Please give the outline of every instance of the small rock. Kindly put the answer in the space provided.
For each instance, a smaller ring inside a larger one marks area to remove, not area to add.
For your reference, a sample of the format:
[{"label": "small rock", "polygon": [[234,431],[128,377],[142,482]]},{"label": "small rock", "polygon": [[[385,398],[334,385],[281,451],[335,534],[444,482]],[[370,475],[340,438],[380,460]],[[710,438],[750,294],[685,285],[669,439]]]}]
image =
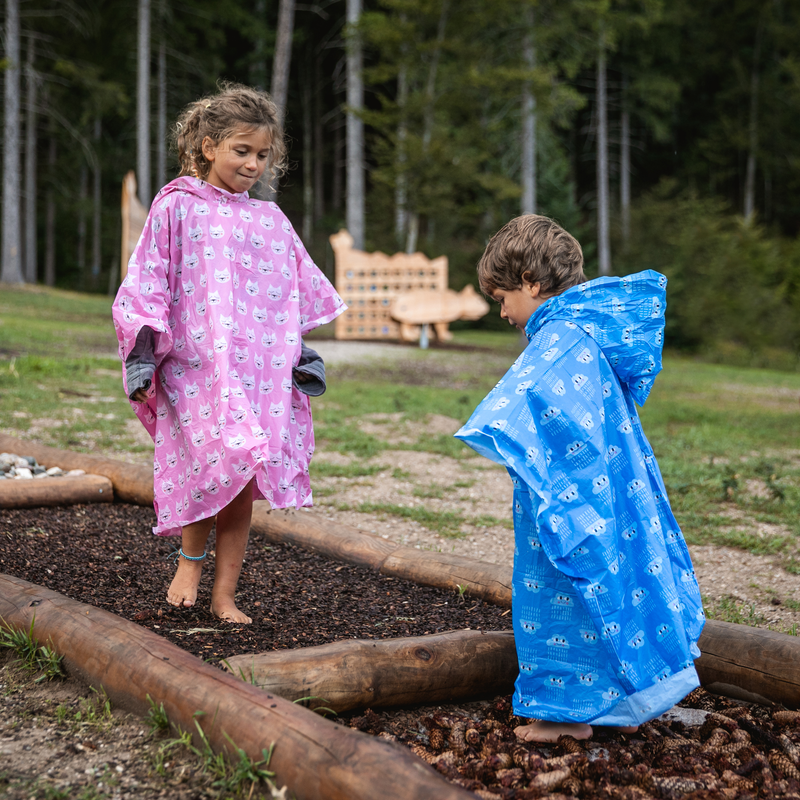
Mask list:
[{"label": "small rock", "polygon": [[52,467],[46,470],[46,474],[50,476],[60,476],[64,475],[64,470],[59,467]]},{"label": "small rock", "polygon": [[37,462],[36,458],[31,456],[23,456],[23,459],[25,459],[30,467],[34,467],[38,465]]},{"label": "small rock", "polygon": [[16,479],[31,479],[33,476],[32,472],[29,468],[17,467],[16,470]]},{"label": "small rock", "polygon": [[72,469],[74,470],[70,470],[65,474],[68,476],[78,476],[86,474],[84,470],[80,469]]},{"label": "small rock", "polygon": [[36,465],[32,467],[32,473],[36,476],[42,474],[46,474],[46,472],[45,468],[37,464]]},{"label": "small rock", "polygon": [[27,459],[20,456],[15,456],[14,466],[18,468],[29,468],[30,465]]},{"label": "small rock", "polygon": [[46,473],[43,469],[41,472],[34,472],[33,477],[36,479],[42,479],[42,478],[46,479],[50,477],[52,477]]}]

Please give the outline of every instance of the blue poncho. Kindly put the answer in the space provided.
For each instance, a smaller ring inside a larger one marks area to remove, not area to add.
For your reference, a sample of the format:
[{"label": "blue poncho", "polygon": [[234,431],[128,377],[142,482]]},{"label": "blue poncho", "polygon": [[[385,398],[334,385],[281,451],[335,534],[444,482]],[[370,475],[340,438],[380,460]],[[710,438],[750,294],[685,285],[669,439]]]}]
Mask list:
[{"label": "blue poncho", "polygon": [[507,467],[514,485],[515,559],[513,577],[513,622],[520,670],[514,698],[515,714],[549,720],[610,725],[636,725],[661,714],[700,684],[692,660],[700,655],[696,643],[704,623],[700,593],[684,539],[672,512],[652,449],[645,438],[634,402],[643,405],[661,367],[666,278],[652,270],[623,278],[601,278],[576,286],[540,306],[525,326],[529,345],[456,435],[483,455]]}]

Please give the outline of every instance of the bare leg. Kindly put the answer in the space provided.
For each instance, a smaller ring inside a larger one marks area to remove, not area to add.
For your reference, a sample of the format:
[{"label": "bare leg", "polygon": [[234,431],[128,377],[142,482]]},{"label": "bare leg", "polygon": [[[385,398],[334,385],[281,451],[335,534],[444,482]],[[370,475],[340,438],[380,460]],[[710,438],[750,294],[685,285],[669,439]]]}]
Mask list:
[{"label": "bare leg", "polygon": [[[167,600],[170,605],[181,607],[192,607],[196,601],[198,588],[202,572],[203,561],[190,561],[179,555],[176,574],[168,590]],[[189,556],[201,556],[204,552],[207,539],[214,521],[213,517],[182,527],[182,551]]]},{"label": "bare leg", "polygon": [[245,487],[230,504],[217,514],[215,579],[212,590],[211,612],[222,620],[237,623],[251,623],[252,619],[238,609],[235,603],[235,593],[248,540],[252,511],[252,480]]},{"label": "bare leg", "polygon": [[556,742],[561,735],[568,735],[579,740],[585,740],[591,738],[593,732],[591,726],[585,723],[564,723],[541,720],[535,720],[527,724],[516,727],[515,732],[517,739],[523,742],[540,742],[545,743]]}]

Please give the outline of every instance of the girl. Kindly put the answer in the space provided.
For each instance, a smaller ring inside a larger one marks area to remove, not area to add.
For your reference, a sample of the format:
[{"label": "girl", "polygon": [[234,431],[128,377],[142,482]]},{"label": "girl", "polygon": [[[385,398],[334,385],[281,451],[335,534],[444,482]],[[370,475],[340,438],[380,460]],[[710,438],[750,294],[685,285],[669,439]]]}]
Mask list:
[{"label": "girl", "polygon": [[302,334],[337,317],[346,308],[332,286],[313,263],[291,225],[275,203],[251,199],[248,193],[268,168],[273,179],[283,168],[286,155],[276,107],[265,92],[229,83],[217,94],[189,104],[176,124],[175,140],[182,172],[157,194],[112,310],[125,368],[124,384],[135,412],[155,442],[154,478],[155,535],[181,535],[177,571],[166,596],[169,603],[183,608],[195,604],[208,535],[216,519],[216,566],[210,611],[223,620],[246,624],[252,620],[236,607],[234,597],[248,538],[253,499],[266,498],[273,508],[302,507],[312,503],[308,469],[314,443],[308,394],[321,394],[321,361],[301,345]]}]

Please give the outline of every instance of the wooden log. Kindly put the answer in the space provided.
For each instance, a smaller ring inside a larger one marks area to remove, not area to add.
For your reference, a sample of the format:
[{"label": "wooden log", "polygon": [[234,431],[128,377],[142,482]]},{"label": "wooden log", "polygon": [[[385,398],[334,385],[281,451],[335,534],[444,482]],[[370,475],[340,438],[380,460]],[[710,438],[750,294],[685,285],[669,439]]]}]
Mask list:
[{"label": "wooden log", "polygon": [[0,452],[12,452],[20,455],[33,456],[39,463],[50,467],[57,466],[65,470],[82,469],[88,473],[104,476],[111,480],[117,500],[146,506],[153,504],[153,475],[151,466],[135,465],[118,460],[95,455],[73,452],[50,447],[6,435],[0,434]]},{"label": "wooden log", "polygon": [[257,501],[254,505],[251,526],[251,530],[276,543],[292,544],[333,559],[379,569],[388,555],[397,549],[397,544],[382,538],[324,518],[315,512],[305,511],[272,511],[266,501]]},{"label": "wooden log", "polygon": [[108,478],[98,475],[81,475],[22,480],[0,480],[0,508],[25,508],[103,502],[114,502],[112,482]]},{"label": "wooden log", "polygon": [[699,641],[702,655],[695,663],[702,685],[710,691],[735,697],[764,700],[784,705],[790,708],[800,708],[800,641],[797,637],[744,625],[708,620],[705,625]]},{"label": "wooden log", "polygon": [[453,554],[428,552],[405,547],[397,547],[385,560],[380,569],[382,574],[403,578],[424,585],[462,591],[469,596],[507,607],[511,606],[511,589],[512,567],[488,563]]},{"label": "wooden log", "polygon": [[262,759],[262,749],[275,745],[270,766],[279,785],[287,785],[292,795],[302,800],[374,800],[378,784],[382,800],[474,800],[474,795],[450,783],[405,748],[331,722],[311,711],[244,682],[205,663],[152,632],[120,617],[11,576],[0,574],[0,617],[13,627],[27,631],[33,622],[34,637],[64,655],[66,669],[92,686],[105,690],[113,704],[144,715],[149,710],[148,695],[157,704],[162,703],[173,726],[194,732],[196,720],[215,751],[231,749],[225,733],[254,760]]},{"label": "wooden log", "polygon": [[464,630],[433,635],[383,640],[347,640],[315,647],[237,656],[227,659],[227,667],[235,674],[269,692],[293,701],[310,698],[303,704],[310,708],[327,707],[339,713],[358,709],[446,702],[511,692],[518,673],[518,667],[513,632],[483,632]]}]

